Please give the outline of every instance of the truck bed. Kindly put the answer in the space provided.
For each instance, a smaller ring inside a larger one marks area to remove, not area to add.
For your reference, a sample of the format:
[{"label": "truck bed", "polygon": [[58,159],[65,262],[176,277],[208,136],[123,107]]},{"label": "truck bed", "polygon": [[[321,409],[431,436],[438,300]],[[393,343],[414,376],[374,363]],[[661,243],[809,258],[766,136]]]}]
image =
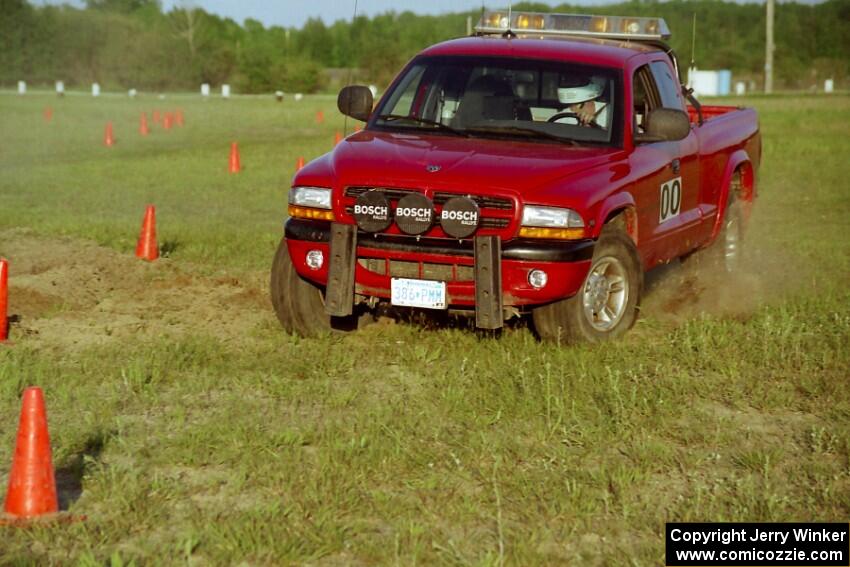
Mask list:
[{"label": "truck bed", "polygon": [[[702,105],[702,110],[703,120],[708,121],[718,116],[743,108],[738,106],[709,105]],[[688,112],[691,123],[697,123],[698,119],[698,115],[694,106],[688,105]]]}]

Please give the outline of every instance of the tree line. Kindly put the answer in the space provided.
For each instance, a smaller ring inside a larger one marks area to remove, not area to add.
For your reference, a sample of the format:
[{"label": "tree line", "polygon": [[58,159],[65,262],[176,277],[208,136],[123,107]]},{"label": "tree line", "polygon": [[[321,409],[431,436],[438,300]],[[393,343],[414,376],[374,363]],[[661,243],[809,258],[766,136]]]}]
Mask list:
[{"label": "tree line", "polygon": [[[70,87],[99,82],[105,89],[196,90],[201,83],[230,83],[237,92],[260,93],[282,90],[289,92],[315,92],[335,87],[333,76],[354,77],[357,81],[386,85],[405,62],[423,48],[438,41],[466,35],[468,18],[477,23],[481,10],[432,16],[393,12],[330,23],[311,18],[300,29],[269,26],[248,18],[242,24],[186,4],[164,12],[158,0],[87,0],[84,9],[65,5],[33,5],[25,0],[0,0],[0,85],[8,87],[20,79],[36,85],[51,85],[61,79]],[[514,10],[664,17],[673,33],[671,44],[684,64],[693,58],[700,69],[731,69],[735,78],[762,82],[764,63],[765,15],[764,4],[727,2],[716,0],[633,1],[590,7],[565,4],[554,6],[536,2],[514,3]],[[777,3],[775,26],[775,82],[783,88],[809,88],[833,77],[838,87],[847,87],[850,73],[850,0],[830,0],[817,4]],[[691,34],[696,16],[695,43]]]}]

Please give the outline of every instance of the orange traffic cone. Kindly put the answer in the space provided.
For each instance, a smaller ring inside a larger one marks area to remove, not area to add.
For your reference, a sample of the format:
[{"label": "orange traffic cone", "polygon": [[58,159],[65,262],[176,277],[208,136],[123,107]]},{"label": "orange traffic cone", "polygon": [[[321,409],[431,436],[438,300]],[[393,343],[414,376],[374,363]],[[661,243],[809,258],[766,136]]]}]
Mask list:
[{"label": "orange traffic cone", "polygon": [[154,124],[159,124],[161,119],[159,110],[153,110],[152,115],[152,120]]},{"label": "orange traffic cone", "polygon": [[109,147],[113,146],[114,144],[113,127],[111,122],[107,122],[104,133],[104,144]]},{"label": "orange traffic cone", "polygon": [[179,109],[175,112],[174,117],[176,126],[182,127],[184,124],[184,118],[183,111]]},{"label": "orange traffic cone", "polygon": [[172,114],[170,113],[165,113],[163,117],[163,128],[167,130],[172,128]]},{"label": "orange traffic cone", "polygon": [[0,342],[5,341],[8,337],[8,261],[4,258],[0,258]]},{"label": "orange traffic cone", "polygon": [[237,142],[233,141],[231,145],[231,148],[229,160],[229,172],[232,174],[240,173],[241,169],[240,157]]},{"label": "orange traffic cone", "polygon": [[45,122],[49,122],[52,120],[53,110],[50,106],[49,106],[44,109],[43,115],[44,119]]},{"label": "orange traffic cone", "polygon": [[145,136],[149,134],[149,130],[146,113],[142,112],[140,116],[139,132],[141,136]]},{"label": "orange traffic cone", "polygon": [[158,245],[157,245],[155,221],[155,206],[149,205],[146,210],[139,239],[136,248],[136,256],[147,261],[155,261],[159,256]]},{"label": "orange traffic cone", "polygon": [[322,110],[318,110],[316,114],[315,119],[317,124],[322,124],[324,121],[324,114]]},{"label": "orange traffic cone", "polygon": [[305,163],[304,158],[300,156],[297,158],[296,167],[296,171],[300,171],[304,167]]},{"label": "orange traffic cone", "polygon": [[33,519],[58,513],[58,501],[49,438],[44,400],[42,389],[35,387],[28,387],[24,392],[16,444],[4,508],[5,514],[0,520],[0,524]]},{"label": "orange traffic cone", "polygon": [[336,131],[334,137],[334,146],[338,144],[342,141],[342,136],[340,132],[338,131]]}]

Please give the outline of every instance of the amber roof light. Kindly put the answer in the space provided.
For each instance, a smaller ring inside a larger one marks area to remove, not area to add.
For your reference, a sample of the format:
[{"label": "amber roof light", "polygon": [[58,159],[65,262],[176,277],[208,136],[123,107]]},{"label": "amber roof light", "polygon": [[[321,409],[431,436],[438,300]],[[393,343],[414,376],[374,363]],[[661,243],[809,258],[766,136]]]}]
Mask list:
[{"label": "amber roof light", "polygon": [[503,11],[485,11],[475,28],[476,33],[483,34],[514,32],[525,32],[544,35],[585,36],[614,39],[655,40],[668,40],[671,36],[668,26],[662,18],[646,17],[604,16],[592,15]]}]

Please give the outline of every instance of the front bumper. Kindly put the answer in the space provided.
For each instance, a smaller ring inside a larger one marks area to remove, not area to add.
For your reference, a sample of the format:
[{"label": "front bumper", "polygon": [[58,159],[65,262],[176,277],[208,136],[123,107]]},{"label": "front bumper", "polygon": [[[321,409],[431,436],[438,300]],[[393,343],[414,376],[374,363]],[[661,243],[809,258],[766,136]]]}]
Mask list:
[{"label": "front bumper", "polygon": [[[284,226],[287,245],[296,271],[303,277],[338,294],[333,282],[339,280],[346,286],[353,267],[353,287],[344,293],[389,300],[392,277],[407,277],[447,281],[447,301],[451,307],[475,307],[477,311],[494,311],[494,305],[482,306],[481,296],[476,302],[476,279],[481,290],[486,282],[501,289],[501,297],[490,298],[498,309],[546,304],[574,295],[580,288],[588,272],[595,244],[593,240],[559,242],[516,239],[502,243],[495,236],[460,241],[444,239],[420,239],[361,233],[354,235],[354,225],[333,224],[334,228],[353,236],[353,242],[336,245],[336,252],[331,252],[332,224],[327,222],[289,219]],[[309,250],[321,250],[330,261],[317,270],[309,268],[304,260]],[[533,268],[547,271],[549,281],[542,289],[536,289],[528,283],[528,274]],[[492,273],[481,275],[482,267],[488,271],[482,250],[486,250],[490,242],[501,260],[493,264]],[[350,247],[347,253],[340,255],[342,248]],[[475,246],[479,247],[477,264]],[[329,270],[333,272],[329,284]],[[345,301],[343,294],[338,301]]]}]

